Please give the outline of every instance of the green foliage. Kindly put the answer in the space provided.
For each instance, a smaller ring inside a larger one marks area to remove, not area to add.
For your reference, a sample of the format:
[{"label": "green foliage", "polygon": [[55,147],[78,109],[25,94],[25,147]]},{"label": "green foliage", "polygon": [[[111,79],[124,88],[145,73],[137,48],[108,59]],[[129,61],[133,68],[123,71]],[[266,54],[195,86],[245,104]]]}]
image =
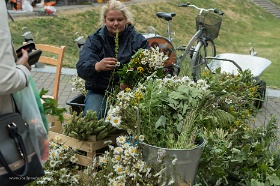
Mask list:
[{"label": "green foliage", "polygon": [[[70,147],[51,141],[49,146],[50,148],[50,155],[47,161],[43,165],[45,173],[45,176],[42,177],[38,179],[27,186],[48,185],[64,186],[69,185],[78,185],[78,184],[80,180],[80,176],[75,172],[80,168],[75,164],[78,160],[77,155],[77,151],[74,149]],[[57,138],[56,140],[58,141],[61,139]]]},{"label": "green foliage", "polygon": [[207,142],[202,155],[198,170],[197,181],[201,185],[270,185],[280,185],[280,176],[279,161],[280,151],[270,147],[273,143],[277,142],[277,125],[275,117],[274,115],[266,127],[251,128],[249,122],[244,122],[232,132],[230,133],[222,129],[218,129],[211,131],[205,129],[205,134]]},{"label": "green foliage", "polygon": [[91,135],[96,135],[97,140],[101,140],[104,139],[110,135],[115,134],[117,130],[116,128],[111,125],[103,119],[98,120],[96,114],[97,113],[90,110],[89,109],[84,117],[82,111],[78,116],[76,112],[72,112],[71,118],[65,123],[64,128],[64,134],[68,136],[73,137],[77,139],[85,141],[89,139]]},{"label": "green foliage", "polygon": [[145,136],[145,142],[151,145],[167,148],[187,149],[194,146],[200,131],[205,127],[209,130],[213,130],[219,127],[229,130],[234,130],[234,127],[239,125],[239,120],[247,120],[257,111],[253,106],[253,99],[255,95],[255,89],[252,77],[250,71],[241,72],[238,76],[227,74],[214,75],[207,71],[204,76],[205,80],[201,79],[196,83],[186,76],[182,77],[175,77],[159,79],[150,77],[143,83],[139,83],[134,88],[119,92],[115,97],[110,97],[112,104],[108,113],[108,118],[117,118],[118,122],[111,122],[111,124],[125,130],[130,134],[134,136],[139,136],[139,133]]},{"label": "green foliage", "polygon": [[159,51],[159,48],[151,48],[151,50],[145,49],[140,48],[131,58],[130,62],[126,64],[124,64],[122,68],[120,68],[117,72],[120,77],[120,81],[123,83],[127,84],[130,88],[133,88],[138,82],[146,80],[144,79],[152,74],[156,74],[159,78],[164,77],[166,71],[164,66],[164,62],[168,57],[163,54],[163,53]]},{"label": "green foliage", "polygon": [[42,88],[41,92],[40,93],[40,98],[41,98],[43,102],[43,106],[45,113],[53,116],[58,116],[61,123],[64,122],[64,118],[63,113],[66,112],[66,108],[59,108],[57,103],[52,97],[44,96],[49,91]]}]

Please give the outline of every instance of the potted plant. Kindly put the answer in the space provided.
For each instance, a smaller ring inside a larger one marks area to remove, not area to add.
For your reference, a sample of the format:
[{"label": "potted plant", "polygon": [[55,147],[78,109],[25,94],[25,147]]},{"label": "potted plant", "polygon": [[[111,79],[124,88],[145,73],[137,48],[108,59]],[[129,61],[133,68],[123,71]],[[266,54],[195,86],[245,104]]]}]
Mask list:
[{"label": "potted plant", "polygon": [[[143,149],[143,155],[145,160],[149,162],[157,162],[159,158],[159,154],[162,150],[170,163],[176,159],[177,163],[171,169],[167,169],[167,174],[174,175],[174,167],[176,171],[175,179],[177,183],[183,181],[193,183],[197,167],[202,149],[205,143],[204,139],[201,135],[203,129],[207,123],[212,123],[214,128],[224,120],[229,120],[233,118],[232,115],[224,111],[217,106],[217,100],[227,93],[222,90],[212,90],[205,80],[199,80],[195,82],[187,76],[179,77],[168,77],[160,78],[153,75],[146,78],[144,82],[140,82],[133,88],[127,88],[126,90],[118,92],[116,99],[112,98],[112,103],[108,112],[107,120],[111,122],[114,127],[126,130],[129,135],[137,142],[140,135],[144,135],[144,142],[140,144]],[[192,162],[184,165],[188,167],[183,167],[183,162]],[[224,116],[219,119],[216,119],[220,116]],[[192,172],[185,171],[192,170]]]}]

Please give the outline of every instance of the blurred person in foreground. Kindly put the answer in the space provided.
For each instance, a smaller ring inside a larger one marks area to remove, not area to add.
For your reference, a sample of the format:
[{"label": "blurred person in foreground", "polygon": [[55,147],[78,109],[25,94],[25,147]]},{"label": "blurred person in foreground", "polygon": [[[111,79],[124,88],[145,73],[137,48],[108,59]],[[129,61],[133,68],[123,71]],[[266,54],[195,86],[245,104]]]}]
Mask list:
[{"label": "blurred person in foreground", "polygon": [[11,112],[15,112],[15,107],[12,96],[11,94],[24,88],[28,85],[29,78],[30,74],[30,70],[31,68],[27,61],[28,61],[28,54],[26,50],[22,50],[23,56],[15,63],[16,58],[12,43],[11,36],[8,24],[8,16],[5,1],[0,1],[0,16],[2,20],[0,22],[0,81],[0,115]]},{"label": "blurred person in foreground", "polygon": [[78,76],[85,80],[85,87],[88,91],[85,100],[84,116],[89,109],[96,112],[99,119],[104,118],[106,111],[106,92],[112,90],[113,86],[120,85],[121,90],[125,89],[126,85],[119,83],[119,78],[115,72],[125,64],[129,62],[131,58],[137,50],[141,48],[148,49],[150,48],[147,39],[141,34],[136,31],[133,25],[133,15],[124,4],[116,0],[110,0],[101,8],[100,17],[100,23],[101,27],[88,37],[80,53],[79,59],[76,65]]}]

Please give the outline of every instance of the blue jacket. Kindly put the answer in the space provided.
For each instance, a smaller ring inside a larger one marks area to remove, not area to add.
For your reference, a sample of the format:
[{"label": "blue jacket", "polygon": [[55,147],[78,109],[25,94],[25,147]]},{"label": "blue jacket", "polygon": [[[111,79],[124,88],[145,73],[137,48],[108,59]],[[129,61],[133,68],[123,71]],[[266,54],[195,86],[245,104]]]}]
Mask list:
[{"label": "blue jacket", "polygon": [[[80,53],[79,60],[76,66],[78,76],[86,81],[85,86],[86,90],[91,90],[95,92],[104,94],[106,89],[108,88],[109,81],[113,81],[113,85],[119,84],[119,79],[116,73],[115,73],[114,77],[111,77],[113,71],[106,71],[96,72],[93,65],[100,61],[106,57],[115,57],[115,41],[114,37],[110,36],[106,27],[104,25],[94,33],[89,36],[86,41]],[[146,38],[135,30],[133,25],[127,25],[125,31],[119,35],[119,45],[118,60],[121,64],[120,67],[115,68],[121,68],[123,64],[128,63],[135,52],[140,48],[149,48],[149,44]],[[117,72],[117,69],[114,70]],[[109,83],[112,85],[112,82]]]}]

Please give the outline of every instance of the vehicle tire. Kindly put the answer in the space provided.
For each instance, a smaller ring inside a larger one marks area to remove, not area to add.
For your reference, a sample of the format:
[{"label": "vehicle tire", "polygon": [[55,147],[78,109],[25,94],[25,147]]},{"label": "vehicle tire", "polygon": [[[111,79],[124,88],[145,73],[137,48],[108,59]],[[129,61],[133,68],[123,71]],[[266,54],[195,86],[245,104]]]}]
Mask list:
[{"label": "vehicle tire", "polygon": [[208,64],[210,61],[210,59],[206,59],[206,57],[215,57],[216,55],[216,49],[215,44],[213,40],[208,40],[204,42],[200,41],[195,48],[192,58],[191,62],[192,66],[192,76],[194,80],[195,81],[196,81],[202,77],[202,72],[208,69],[209,69]]},{"label": "vehicle tire", "polygon": [[266,82],[262,80],[261,80],[258,82],[257,83],[258,88],[257,93],[256,100],[254,102],[254,106],[258,109],[262,108],[265,100],[266,92]]}]

